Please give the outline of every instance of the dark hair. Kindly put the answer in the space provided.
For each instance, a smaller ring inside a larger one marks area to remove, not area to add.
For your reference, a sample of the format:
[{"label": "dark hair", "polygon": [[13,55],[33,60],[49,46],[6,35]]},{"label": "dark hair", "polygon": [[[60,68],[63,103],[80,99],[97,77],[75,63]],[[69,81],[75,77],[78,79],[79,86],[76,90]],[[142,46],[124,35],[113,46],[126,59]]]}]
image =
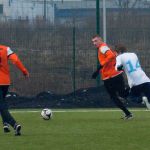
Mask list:
[{"label": "dark hair", "polygon": [[115,44],[115,49],[117,53],[122,53],[127,52],[127,48],[122,44],[117,44],[116,46]]}]

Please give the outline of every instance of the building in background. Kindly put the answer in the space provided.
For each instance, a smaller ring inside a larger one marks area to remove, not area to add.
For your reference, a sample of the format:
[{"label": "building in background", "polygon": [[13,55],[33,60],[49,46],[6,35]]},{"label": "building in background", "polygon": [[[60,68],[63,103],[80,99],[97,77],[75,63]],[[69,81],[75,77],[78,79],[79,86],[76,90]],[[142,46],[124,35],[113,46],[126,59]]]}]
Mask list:
[{"label": "building in background", "polygon": [[53,23],[54,21],[54,5],[52,1],[52,0],[18,0],[0,0],[0,14],[2,19],[3,17],[3,20],[18,20],[16,19],[24,20],[28,20],[32,22],[34,20],[40,20],[44,19],[49,21]]},{"label": "building in background", "polygon": [[[0,11],[1,19],[6,20],[16,20],[20,19],[21,20],[28,20],[31,22],[34,20],[41,20],[43,19],[52,23],[53,23],[57,20],[59,20],[61,24],[62,23],[66,21],[68,21],[74,17],[76,18],[80,18],[87,17],[92,15],[91,10],[93,13],[93,9],[95,12],[96,4],[96,0],[0,0]],[[115,7],[115,4],[111,3],[113,2],[109,0],[106,0],[108,8]],[[102,7],[101,3],[100,5],[100,7]],[[101,2],[102,4],[102,1],[100,1]]]},{"label": "building in background", "polygon": [[[93,13],[95,13],[96,4],[96,0],[0,0],[0,16],[1,20],[28,20],[32,22],[36,20],[45,20],[51,23],[55,23],[55,21],[59,20],[61,24],[62,23],[70,20],[73,18],[78,18],[82,19],[83,17],[87,17],[93,15]],[[114,9],[131,8],[150,8],[150,0],[139,0],[141,1],[133,0],[128,1],[122,0],[105,0],[106,2],[106,8]],[[101,0],[100,3],[100,8],[102,8],[102,4],[103,0]]]}]

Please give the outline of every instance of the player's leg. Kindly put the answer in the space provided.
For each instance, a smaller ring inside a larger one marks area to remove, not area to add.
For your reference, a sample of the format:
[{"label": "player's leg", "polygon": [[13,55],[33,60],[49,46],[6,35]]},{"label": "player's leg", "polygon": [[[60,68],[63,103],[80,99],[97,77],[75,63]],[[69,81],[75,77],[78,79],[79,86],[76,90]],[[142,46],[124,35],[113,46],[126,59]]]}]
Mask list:
[{"label": "player's leg", "polygon": [[136,103],[142,103],[142,97],[141,92],[135,92],[137,93],[133,95],[130,91],[130,87],[126,85],[125,86],[125,82],[123,76],[124,75],[119,75],[119,77],[118,75],[116,79],[115,79],[117,83],[118,83],[120,84],[116,84],[116,87],[119,93],[119,96],[124,99],[124,101],[128,102],[126,101],[132,101]]},{"label": "player's leg", "polygon": [[144,105],[148,108],[146,109],[150,109],[150,104],[147,97],[146,96],[142,96],[142,104],[146,104]]},{"label": "player's leg", "polygon": [[[5,104],[3,100],[4,98],[4,93],[6,92],[3,92],[7,90],[4,90],[3,86],[0,86],[0,110],[3,123],[3,128],[5,133],[6,133],[10,132],[9,125],[7,122],[6,117],[4,117],[3,112],[3,108],[6,108],[7,106],[6,102]],[[7,88],[6,87],[6,89],[7,89]]]},{"label": "player's leg", "polygon": [[150,101],[150,83],[148,82],[143,84],[142,85],[141,91],[142,89],[142,91],[148,99],[149,103]]},{"label": "player's leg", "polygon": [[119,99],[117,94],[118,92],[116,86],[116,84],[120,84],[116,82],[115,83],[115,79],[109,79],[104,81],[104,85],[106,88],[106,89],[114,103],[125,113],[125,118],[129,119],[128,118],[128,117],[131,118],[132,116],[131,112],[127,109],[123,102]]},{"label": "player's leg", "polygon": [[150,83],[144,83],[143,85],[142,83],[142,88],[141,89],[145,96],[143,96],[143,101],[149,110],[150,108]]},{"label": "player's leg", "polygon": [[[7,93],[8,89],[9,86],[0,86],[0,110],[4,126],[4,133],[5,131],[8,132],[5,130],[9,130],[9,128],[8,124],[10,124],[15,130],[15,136],[18,132],[18,135],[20,135],[20,131],[18,131],[17,127],[18,125],[12,115],[9,113],[7,103],[5,100],[5,97]],[[21,129],[20,126],[19,129]]]},{"label": "player's leg", "polygon": [[120,97],[126,99],[129,94],[130,88],[126,85],[125,84],[124,78],[122,74],[119,75],[115,77],[113,82],[118,84],[115,84],[116,88],[117,91]]},{"label": "player's leg", "polygon": [[132,87],[130,93],[130,99],[132,96],[132,102],[134,98],[134,102],[136,98],[136,102],[140,103],[145,104],[145,105],[149,110],[150,108],[150,104],[148,100],[149,98],[150,100],[150,95],[149,90],[150,92],[150,86],[147,84],[145,83],[140,85],[134,86]]}]

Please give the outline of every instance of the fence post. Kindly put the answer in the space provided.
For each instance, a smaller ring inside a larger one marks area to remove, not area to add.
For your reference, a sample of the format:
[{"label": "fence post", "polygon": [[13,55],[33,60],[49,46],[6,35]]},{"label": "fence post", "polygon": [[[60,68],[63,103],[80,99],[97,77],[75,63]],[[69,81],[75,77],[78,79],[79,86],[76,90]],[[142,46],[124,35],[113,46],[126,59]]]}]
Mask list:
[{"label": "fence post", "polygon": [[75,31],[76,33],[75,28],[75,23],[73,26],[73,88],[74,98],[75,98],[76,84],[76,74],[75,69],[76,65],[75,67],[76,63],[75,65],[75,59],[76,55],[75,54],[76,48],[75,41],[76,43],[75,39],[76,41],[75,36]]},{"label": "fence post", "polygon": [[[100,34],[100,21],[99,20],[100,16],[100,12],[99,7],[100,3],[99,0],[96,0],[96,32],[99,36]],[[101,85],[100,84],[100,76],[98,76],[96,80],[97,80],[97,86]],[[98,55],[98,51],[96,51],[97,55],[97,69],[99,66]]]},{"label": "fence post", "polygon": [[47,18],[47,2],[48,1],[44,0],[44,15],[43,16],[45,22]]}]

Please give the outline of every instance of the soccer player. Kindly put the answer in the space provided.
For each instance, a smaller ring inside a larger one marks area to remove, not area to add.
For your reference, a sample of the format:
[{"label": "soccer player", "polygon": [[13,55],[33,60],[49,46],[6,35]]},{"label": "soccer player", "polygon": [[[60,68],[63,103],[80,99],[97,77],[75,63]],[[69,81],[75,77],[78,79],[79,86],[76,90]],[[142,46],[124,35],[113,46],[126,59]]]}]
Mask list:
[{"label": "soccer player", "polygon": [[93,45],[98,48],[98,52],[99,68],[93,73],[92,78],[95,79],[98,75],[100,72],[102,80],[104,81],[104,85],[111,98],[118,107],[123,111],[125,115],[123,118],[124,119],[130,119],[133,117],[132,114],[126,107],[119,97],[119,96],[125,98],[126,96],[124,79],[122,75],[123,72],[121,71],[117,71],[115,70],[116,56],[116,52],[115,52],[109,48],[107,44],[103,42],[102,38],[98,35],[97,35],[92,38]]},{"label": "soccer player", "polygon": [[[143,100],[149,110],[150,108],[150,103],[149,105],[150,99],[150,80],[148,76],[145,73],[141,67],[139,60],[136,54],[135,53],[127,52],[127,48],[123,45],[121,44],[117,44],[115,50],[117,51],[118,55],[116,59],[116,64],[115,66],[116,70],[121,71],[119,70],[124,70],[127,76],[128,82],[130,88],[131,96],[137,97],[141,97],[143,93],[144,95]],[[148,102],[147,100],[148,98]]]},{"label": "soccer player", "polygon": [[2,118],[3,124],[3,128],[5,133],[10,132],[9,125],[10,125],[14,128],[16,136],[21,135],[21,125],[17,123],[15,119],[13,117],[8,110],[8,107],[6,102],[5,99],[6,94],[7,94],[10,83],[10,74],[8,60],[10,60],[13,64],[17,66],[17,68],[21,70],[24,76],[29,77],[29,73],[25,67],[23,65],[18,57],[9,47],[2,45],[0,45],[0,113]]}]

